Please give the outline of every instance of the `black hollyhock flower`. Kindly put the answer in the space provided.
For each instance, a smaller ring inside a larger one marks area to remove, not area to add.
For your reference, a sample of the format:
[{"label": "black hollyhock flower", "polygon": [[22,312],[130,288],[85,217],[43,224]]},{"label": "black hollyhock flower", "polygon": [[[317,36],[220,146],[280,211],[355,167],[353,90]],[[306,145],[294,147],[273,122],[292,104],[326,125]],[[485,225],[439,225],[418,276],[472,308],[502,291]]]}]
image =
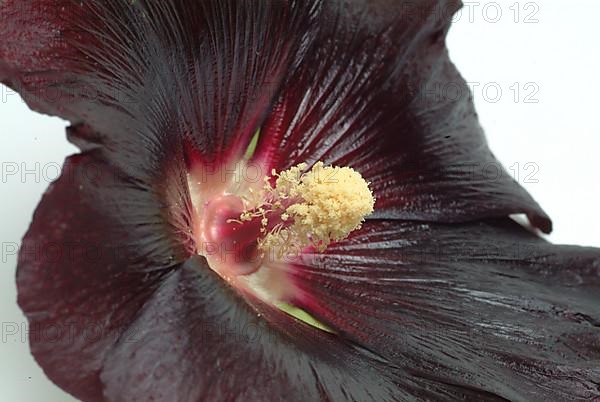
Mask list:
[{"label": "black hollyhock flower", "polygon": [[[511,214],[526,214],[532,226],[549,233],[552,223],[535,201],[506,174],[493,178],[476,172],[496,160],[488,149],[470,99],[428,96],[449,82],[467,88],[448,57],[444,41],[452,13],[459,7],[459,1],[347,0],[308,1],[282,0],[0,0],[0,80],[19,91],[33,109],[70,120],[69,138],[82,152],[67,159],[61,178],[52,184],[38,207],[21,249],[17,277],[20,304],[29,320],[31,351],[52,381],[83,401],[318,401],[483,400],[539,401],[594,400],[600,396],[600,250],[552,245],[507,218]],[[307,206],[308,194],[323,183],[315,181],[284,198],[271,174],[299,166],[302,173],[321,160],[327,166],[349,166],[335,186],[317,191],[316,201]],[[364,223],[345,238],[334,234],[369,212],[370,195],[358,173],[368,182],[377,202]],[[60,337],[38,336],[47,328],[63,328]],[[270,252],[297,246],[298,254]],[[262,191],[265,175],[272,192]],[[326,206],[310,211],[323,199]],[[233,262],[222,259],[223,248]]]}]

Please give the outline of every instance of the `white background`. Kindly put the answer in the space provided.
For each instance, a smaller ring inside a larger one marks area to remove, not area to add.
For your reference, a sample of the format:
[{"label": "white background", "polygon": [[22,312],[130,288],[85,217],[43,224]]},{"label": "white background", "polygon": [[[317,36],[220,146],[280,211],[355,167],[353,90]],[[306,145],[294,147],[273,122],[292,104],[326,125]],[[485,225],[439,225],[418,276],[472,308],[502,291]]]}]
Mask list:
[{"label": "white background", "polygon": [[[600,123],[597,97],[600,93],[600,53],[598,48],[600,3],[595,0],[561,1],[538,1],[466,2],[467,6],[458,16],[448,38],[451,55],[474,91],[475,101],[492,149],[501,161],[533,195],[554,220],[555,231],[549,238],[552,242],[600,246],[600,217],[597,213],[600,197],[596,174],[600,169],[600,160],[597,155],[600,148]],[[16,94],[4,87],[0,87],[0,162],[24,164],[28,169],[37,170],[40,177],[30,174],[22,181],[19,174],[0,181],[0,242],[3,246],[0,274],[0,378],[1,400],[13,402],[62,402],[73,400],[48,381],[29,355],[24,318],[17,306],[14,279],[16,258],[11,252],[12,245],[17,246],[29,223],[35,207],[48,184],[46,178],[55,178],[65,156],[77,150],[65,141],[64,121],[30,112]]]}]

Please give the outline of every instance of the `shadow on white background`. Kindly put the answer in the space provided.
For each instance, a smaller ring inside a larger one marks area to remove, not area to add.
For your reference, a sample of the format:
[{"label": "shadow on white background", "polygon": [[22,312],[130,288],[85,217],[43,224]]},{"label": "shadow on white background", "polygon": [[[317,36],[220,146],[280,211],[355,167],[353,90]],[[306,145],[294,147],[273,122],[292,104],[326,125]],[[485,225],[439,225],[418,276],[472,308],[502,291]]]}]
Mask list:
[{"label": "shadow on white background", "polygon": [[[600,123],[597,97],[600,92],[600,63],[597,40],[600,36],[600,27],[597,23],[600,5],[592,0],[564,2],[546,0],[542,2],[482,2],[478,7],[473,1],[458,15],[449,37],[451,56],[473,89],[476,105],[493,151],[515,178],[528,189],[554,220],[555,231],[549,238],[552,242],[600,246],[600,218],[596,211],[600,203],[600,189],[596,175],[600,170]],[[1,183],[0,234],[3,249],[0,276],[0,320],[2,324],[1,343],[0,385],[2,400],[21,402],[62,402],[74,400],[48,381],[29,354],[25,320],[17,306],[14,279],[16,256],[14,252],[27,228],[34,210],[49,181],[56,178],[65,156],[77,150],[64,139],[65,122],[31,112],[15,93],[2,86],[0,90],[0,162],[14,162],[21,171],[23,162],[30,171],[23,183],[19,174],[9,177]]]}]

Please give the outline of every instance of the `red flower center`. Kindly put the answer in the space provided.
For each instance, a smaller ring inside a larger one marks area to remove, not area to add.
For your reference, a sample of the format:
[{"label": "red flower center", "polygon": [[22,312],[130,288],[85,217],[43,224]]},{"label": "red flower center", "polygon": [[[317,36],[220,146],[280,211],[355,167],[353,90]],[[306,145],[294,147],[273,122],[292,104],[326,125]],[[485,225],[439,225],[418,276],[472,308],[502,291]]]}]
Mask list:
[{"label": "red flower center", "polygon": [[196,213],[195,235],[198,253],[206,258],[210,267],[236,288],[249,292],[263,300],[274,304],[292,299],[295,291],[289,273],[292,268],[290,262],[300,257],[307,250],[323,252],[331,242],[343,240],[352,231],[360,227],[364,217],[373,211],[374,200],[367,183],[358,172],[346,167],[326,167],[321,161],[308,170],[306,164],[301,164],[279,173],[273,170],[270,175],[260,175],[260,181],[255,176],[242,174],[248,165],[243,161],[237,164],[235,169],[222,169],[208,178],[204,175],[202,180],[193,180],[198,174],[190,174],[189,184]]}]

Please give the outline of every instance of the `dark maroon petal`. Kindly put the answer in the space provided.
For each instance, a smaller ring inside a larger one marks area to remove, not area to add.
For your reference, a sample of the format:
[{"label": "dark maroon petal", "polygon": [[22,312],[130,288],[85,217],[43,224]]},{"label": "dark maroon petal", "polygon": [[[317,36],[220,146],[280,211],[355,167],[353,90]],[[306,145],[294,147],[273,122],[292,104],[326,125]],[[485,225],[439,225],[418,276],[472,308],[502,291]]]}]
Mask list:
[{"label": "dark maroon petal", "polygon": [[97,135],[86,140],[105,145],[126,158],[144,148],[157,148],[169,137],[180,136],[193,150],[191,158],[212,161],[241,153],[250,136],[261,123],[274,100],[278,99],[264,128],[258,155],[271,157],[271,165],[282,168],[299,162],[320,160],[355,167],[370,180],[378,198],[376,217],[454,222],[525,212],[535,226],[550,232],[551,222],[529,195],[513,181],[488,150],[474,111],[467,87],[447,58],[444,40],[450,17],[460,3],[456,0],[411,2],[382,0],[360,3],[343,0],[305,4],[293,1],[218,1],[186,2],[182,0],[156,1],[35,1],[27,3],[11,0],[0,4],[0,79],[20,91],[34,109],[88,124]]},{"label": "dark maroon petal", "polygon": [[32,353],[50,378],[65,390],[86,401],[103,401],[99,376],[105,353],[117,340],[131,337],[125,331],[139,309],[153,292],[166,272],[189,256],[194,250],[184,226],[188,213],[187,194],[181,192],[176,176],[171,176],[169,181],[160,180],[150,183],[132,179],[104,161],[97,150],[68,159],[60,179],[49,188],[37,210],[22,245],[17,271],[18,301],[30,323],[30,342]]},{"label": "dark maroon petal", "polygon": [[600,396],[600,249],[551,245],[533,235],[511,220],[451,225],[388,221],[370,221],[353,237],[328,249],[325,255],[307,256],[305,265],[298,266],[296,284],[307,293],[297,302],[339,332],[343,338],[356,342],[392,364],[408,371],[413,378],[426,378],[439,385],[439,389],[473,393],[479,400],[494,396],[508,400],[593,400]]},{"label": "dark maroon petal", "polygon": [[535,201],[506,172],[488,149],[466,84],[450,61],[444,41],[452,15],[459,5],[456,0],[396,1],[380,0],[365,2],[339,0],[324,2],[310,46],[288,76],[272,114],[263,127],[264,136],[259,144],[258,157],[270,158],[274,167],[282,168],[302,162],[323,161],[330,164],[349,165],[361,172],[372,184],[377,200],[375,217],[394,218],[452,222],[520,213],[526,213],[534,225],[546,232],[551,231],[551,222]]},{"label": "dark maroon petal", "polygon": [[115,402],[147,401],[184,402],[219,401],[316,401],[320,400],[343,401],[393,401],[407,396],[409,392],[396,388],[393,378],[401,378],[399,371],[368,351],[339,339],[335,336],[301,323],[290,317],[259,303],[251,307],[231,290],[206,264],[202,258],[189,260],[180,270],[172,273],[143,308],[130,328],[135,341],[120,341],[106,357],[102,375],[107,400]]},{"label": "dark maroon petal", "polygon": [[289,63],[303,40],[303,32],[311,27],[313,7],[301,7],[294,1],[260,1],[208,0],[191,2],[183,0],[155,1],[151,0],[125,1],[118,0],[60,1],[38,0],[27,2],[8,0],[0,5],[0,79],[19,91],[34,109],[67,118],[73,123],[84,122],[98,134],[94,141],[132,152],[161,142],[165,135],[186,137],[204,159],[216,159],[222,152],[241,153],[236,147],[244,147],[264,117]]}]

